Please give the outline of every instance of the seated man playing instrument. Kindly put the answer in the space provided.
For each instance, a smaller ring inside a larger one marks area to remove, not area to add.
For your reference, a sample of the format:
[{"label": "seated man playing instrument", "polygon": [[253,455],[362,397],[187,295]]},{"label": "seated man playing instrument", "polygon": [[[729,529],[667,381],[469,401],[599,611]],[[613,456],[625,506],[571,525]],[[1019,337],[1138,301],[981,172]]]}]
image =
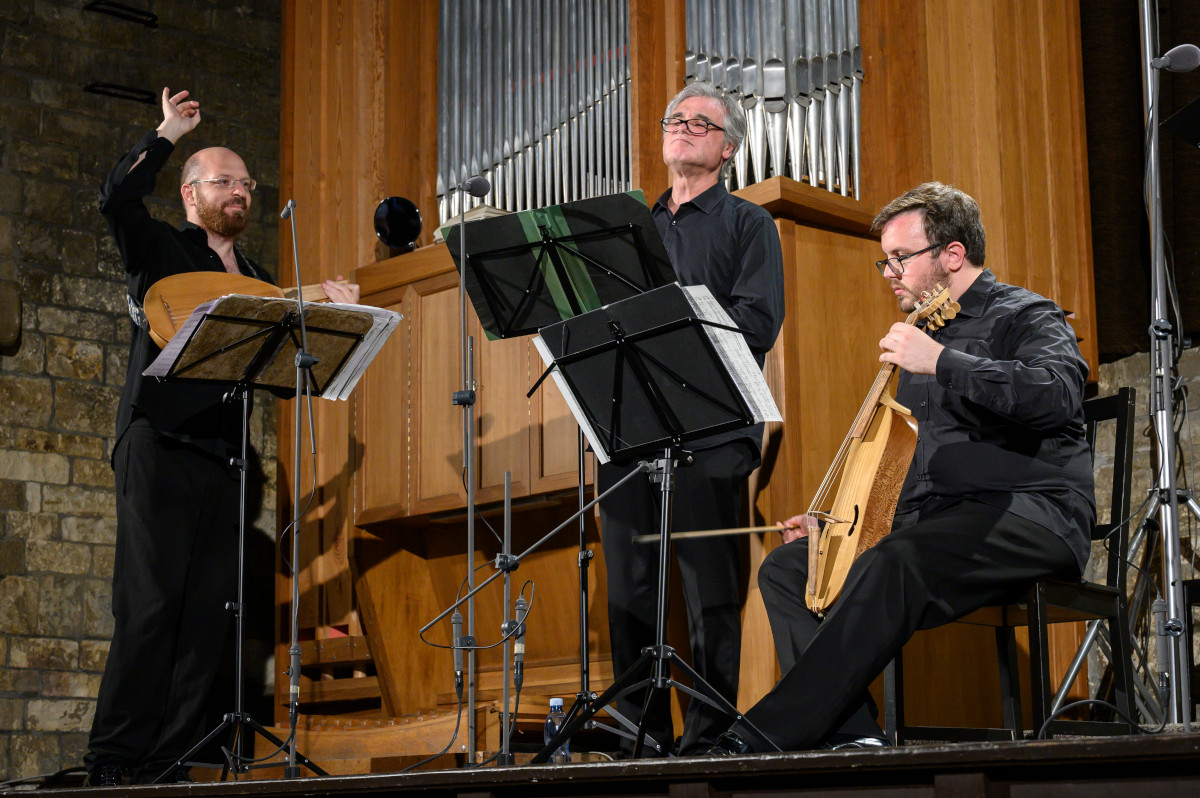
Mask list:
[{"label": "seated man playing instrument", "polygon": [[755,727],[784,749],[886,745],[873,713],[867,687],[916,631],[946,624],[983,606],[1005,601],[1043,577],[1078,578],[1090,553],[1089,530],[1095,518],[1091,465],[1081,404],[1088,369],[1062,310],[1053,302],[1023,288],[1000,283],[984,265],[985,236],[977,202],[962,191],[936,182],[913,188],[881,209],[874,222],[886,257],[876,264],[903,311],[912,312],[922,294],[944,286],[961,309],[939,329],[895,323],[880,342],[880,360],[901,369],[896,399],[918,422],[916,446],[889,534],[853,561],[840,595],[822,616],[808,609],[809,533],[818,531],[814,517],[800,514],[784,523],[784,544],[771,551],[758,576],[783,673],[780,682],[721,737],[710,755],[774,750],[750,730]]}]

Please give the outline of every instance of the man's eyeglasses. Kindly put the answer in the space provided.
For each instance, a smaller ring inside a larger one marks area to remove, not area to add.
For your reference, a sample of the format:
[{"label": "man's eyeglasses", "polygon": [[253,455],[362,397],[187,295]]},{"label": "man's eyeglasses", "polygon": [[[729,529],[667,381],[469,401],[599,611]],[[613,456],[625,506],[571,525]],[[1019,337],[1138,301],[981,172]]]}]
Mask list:
[{"label": "man's eyeglasses", "polygon": [[905,271],[904,261],[943,246],[942,244],[932,244],[922,249],[905,255],[886,258],[875,262],[875,265],[881,275],[885,275],[885,268],[890,269],[895,276],[899,277],[903,275]]},{"label": "man's eyeglasses", "polygon": [[664,132],[678,131],[681,126],[686,126],[687,131],[694,135],[701,136],[705,135],[711,130],[724,131],[724,129],[706,119],[700,118],[692,118],[688,119],[676,118],[665,118],[660,120],[661,125]]},{"label": "man's eyeglasses", "polygon": [[236,179],[225,176],[191,181],[192,184],[199,183],[211,183],[216,185],[219,189],[227,191],[232,189],[235,184],[240,184],[243,189],[248,192],[253,191],[256,187],[256,181],[252,178]]}]

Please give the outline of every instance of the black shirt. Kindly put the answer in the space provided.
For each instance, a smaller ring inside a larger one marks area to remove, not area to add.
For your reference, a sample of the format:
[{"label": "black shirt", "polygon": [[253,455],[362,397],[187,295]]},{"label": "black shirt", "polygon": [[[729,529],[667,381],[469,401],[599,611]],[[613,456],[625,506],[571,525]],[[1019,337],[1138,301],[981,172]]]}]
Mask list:
[{"label": "black shirt", "polygon": [[[760,206],[729,194],[723,182],[719,182],[683,205],[672,215],[668,207],[671,189],[662,194],[652,207],[652,215],[680,283],[685,286],[703,284],[708,286],[717,302],[728,312],[734,324],[746,332],[746,340],[760,367],[781,329],[785,312],[782,254],[778,233],[771,215]],[[690,442],[687,448],[704,449],[741,437],[751,438],[756,448],[761,444],[763,427],[759,424],[745,429]]]},{"label": "black shirt", "polygon": [[[139,310],[148,287],[168,275],[197,271],[225,272],[220,256],[208,246],[205,230],[185,220],[178,228],[151,217],[143,198],[153,193],[158,173],[175,148],[171,141],[151,130],[115,165],[101,188],[99,207],[109,224],[125,266],[131,314]],[[136,414],[143,415],[156,430],[223,459],[240,446],[240,409],[221,406],[226,386],[186,382],[162,382],[141,375],[160,353],[145,324],[133,323],[127,374],[117,416],[116,438],[118,442]],[[263,270],[235,249],[236,258],[242,273],[261,280],[272,281]],[[144,151],[145,159],[130,171],[130,167]]]},{"label": "black shirt", "polygon": [[911,410],[918,423],[918,443],[898,505],[897,514],[915,510],[927,499],[969,496],[1044,526],[1064,539],[1083,568],[1090,554],[1090,530],[1095,518],[1091,456],[1084,435],[1082,396],[1088,368],[1062,311],[1055,303],[1023,288],[999,283],[990,270],[984,270],[960,298],[961,312],[932,336],[946,348],[938,358],[935,376],[900,373],[897,401]]}]

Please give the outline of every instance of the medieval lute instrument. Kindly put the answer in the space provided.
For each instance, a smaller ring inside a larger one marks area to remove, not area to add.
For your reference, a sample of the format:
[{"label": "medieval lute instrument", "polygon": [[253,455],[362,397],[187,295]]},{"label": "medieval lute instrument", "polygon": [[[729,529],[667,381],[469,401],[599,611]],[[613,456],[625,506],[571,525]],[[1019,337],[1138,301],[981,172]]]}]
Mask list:
[{"label": "medieval lute instrument", "polygon": [[[809,576],[806,591],[806,603],[810,610],[822,615],[839,596],[851,566],[858,557],[890,532],[897,504],[915,449],[918,427],[909,410],[894,399],[895,364],[883,364],[807,511],[825,522],[822,530],[809,536]],[[928,329],[938,329],[957,314],[960,306],[950,298],[948,289],[938,286],[932,295],[927,291],[904,322],[911,326],[924,319]]]},{"label": "medieval lute instrument", "polygon": [[[150,286],[143,300],[143,309],[149,328],[150,336],[160,348],[165,346],[180,326],[188,319],[198,306],[226,295],[237,294],[266,297],[295,298],[295,288],[284,289],[248,276],[223,272],[196,271],[173,275],[159,280]],[[302,286],[303,300],[307,302],[319,302],[328,301],[320,284]]]}]

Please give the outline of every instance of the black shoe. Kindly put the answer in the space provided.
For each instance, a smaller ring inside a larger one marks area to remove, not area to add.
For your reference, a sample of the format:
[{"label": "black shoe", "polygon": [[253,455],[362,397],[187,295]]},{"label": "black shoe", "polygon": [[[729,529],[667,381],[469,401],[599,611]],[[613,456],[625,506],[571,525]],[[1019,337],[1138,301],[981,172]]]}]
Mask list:
[{"label": "black shoe", "polygon": [[720,735],[704,755],[712,757],[729,757],[752,753],[751,744],[730,729]]},{"label": "black shoe", "polygon": [[102,764],[95,767],[89,772],[84,784],[90,787],[112,787],[123,786],[123,771],[121,766],[113,764]]},{"label": "black shoe", "polygon": [[166,783],[195,783],[195,779],[191,776],[188,768],[180,768],[168,778]]},{"label": "black shoe", "polygon": [[191,776],[187,767],[180,767],[173,772],[165,779],[160,782],[157,780],[171,767],[170,763],[165,765],[145,766],[135,776],[135,782],[139,784],[152,784],[156,783],[163,784],[194,783],[195,781]]},{"label": "black shoe", "polygon": [[853,737],[835,734],[818,747],[824,750],[836,751],[877,749],[891,747],[891,742],[885,738],[873,736]]}]

